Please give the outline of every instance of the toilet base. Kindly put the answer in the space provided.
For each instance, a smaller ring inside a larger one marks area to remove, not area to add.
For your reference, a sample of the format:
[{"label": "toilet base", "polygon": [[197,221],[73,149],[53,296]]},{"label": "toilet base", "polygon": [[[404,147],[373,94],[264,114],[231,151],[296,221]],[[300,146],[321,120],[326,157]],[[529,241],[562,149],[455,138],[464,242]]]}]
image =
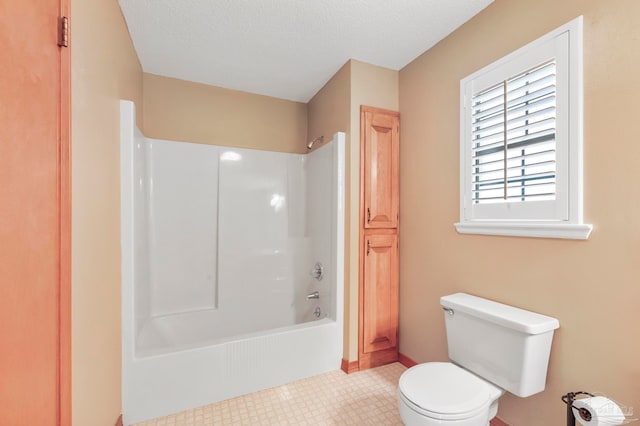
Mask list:
[{"label": "toilet base", "polygon": [[489,426],[489,421],[497,415],[498,404],[498,400],[494,401],[488,409],[479,413],[472,417],[464,419],[446,420],[437,419],[425,416],[417,412],[407,405],[400,396],[399,401],[399,412],[404,425],[409,426],[444,426],[448,425],[453,426]]}]

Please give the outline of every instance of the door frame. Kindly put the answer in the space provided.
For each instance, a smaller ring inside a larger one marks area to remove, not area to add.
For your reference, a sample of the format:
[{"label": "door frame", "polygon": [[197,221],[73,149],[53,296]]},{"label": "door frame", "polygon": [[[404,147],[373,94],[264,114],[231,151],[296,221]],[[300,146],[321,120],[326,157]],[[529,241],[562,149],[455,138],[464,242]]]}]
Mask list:
[{"label": "door frame", "polygon": [[[59,47],[60,53],[60,94],[58,156],[58,187],[60,215],[59,233],[60,237],[59,246],[59,287],[58,314],[59,328],[58,351],[58,416],[57,423],[62,426],[70,426],[72,417],[71,372],[71,267],[71,160],[71,43],[66,47]],[[60,0],[60,11],[59,16],[64,16],[70,19],[70,0]],[[71,40],[71,32],[67,39]]]}]

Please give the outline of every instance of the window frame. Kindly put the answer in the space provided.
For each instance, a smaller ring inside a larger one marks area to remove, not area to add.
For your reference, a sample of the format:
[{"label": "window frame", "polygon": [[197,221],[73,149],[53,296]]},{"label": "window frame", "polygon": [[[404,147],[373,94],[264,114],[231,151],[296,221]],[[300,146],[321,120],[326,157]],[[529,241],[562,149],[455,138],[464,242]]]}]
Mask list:
[{"label": "window frame", "polygon": [[[462,79],[460,85],[460,222],[454,224],[458,233],[494,235],[576,239],[588,239],[593,225],[583,224],[583,167],[582,162],[583,128],[583,17],[579,16],[566,24]],[[521,202],[505,202],[494,204],[477,204],[472,202],[473,194],[471,175],[471,148],[473,144],[471,137],[472,127],[470,102],[473,94],[490,87],[501,78],[506,80],[539,64],[544,60],[555,60],[557,65],[556,90],[557,107],[556,112],[556,198],[550,210],[548,202],[525,201]],[[544,204],[544,210],[537,210]]]}]

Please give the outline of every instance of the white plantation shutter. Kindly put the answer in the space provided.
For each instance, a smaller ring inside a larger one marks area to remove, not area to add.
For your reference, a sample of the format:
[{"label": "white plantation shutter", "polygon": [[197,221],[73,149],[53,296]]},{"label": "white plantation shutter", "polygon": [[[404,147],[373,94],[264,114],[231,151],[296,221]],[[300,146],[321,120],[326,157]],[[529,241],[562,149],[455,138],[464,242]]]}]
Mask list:
[{"label": "white plantation shutter", "polygon": [[587,238],[592,226],[582,224],[582,18],[580,17],[461,80],[460,109],[460,222],[455,225],[458,232],[488,234],[570,238]]},{"label": "white plantation shutter", "polygon": [[554,200],[556,184],[556,89],[556,61],[550,61],[506,80],[501,83],[473,95],[471,100],[472,110],[472,144],[471,163],[472,203],[519,202],[534,200]]}]

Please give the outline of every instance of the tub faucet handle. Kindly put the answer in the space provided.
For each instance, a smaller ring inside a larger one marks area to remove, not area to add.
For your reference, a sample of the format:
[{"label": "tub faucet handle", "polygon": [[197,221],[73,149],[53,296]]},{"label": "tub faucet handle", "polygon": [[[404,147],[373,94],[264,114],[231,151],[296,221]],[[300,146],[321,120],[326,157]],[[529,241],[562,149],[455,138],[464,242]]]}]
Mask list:
[{"label": "tub faucet handle", "polygon": [[319,299],[320,297],[319,292],[317,291],[311,293],[306,296],[307,300],[315,299]]}]

